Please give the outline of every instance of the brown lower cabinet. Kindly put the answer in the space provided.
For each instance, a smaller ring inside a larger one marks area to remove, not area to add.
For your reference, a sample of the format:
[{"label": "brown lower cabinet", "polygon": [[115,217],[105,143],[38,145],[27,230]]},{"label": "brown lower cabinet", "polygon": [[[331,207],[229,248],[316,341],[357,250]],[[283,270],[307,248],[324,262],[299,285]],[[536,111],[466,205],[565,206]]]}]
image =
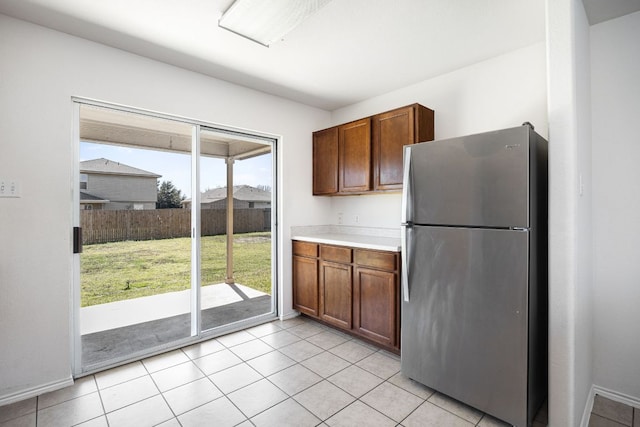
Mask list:
[{"label": "brown lower cabinet", "polygon": [[353,268],[351,265],[328,262],[320,260],[319,285],[320,302],[319,309],[319,317],[326,322],[338,327],[345,329],[351,329],[352,325],[353,286],[352,282]]},{"label": "brown lower cabinet", "polygon": [[400,322],[399,253],[364,249],[299,241],[293,241],[293,308],[317,320],[363,338],[382,347],[397,353],[400,347]]},{"label": "brown lower cabinet", "polygon": [[293,307],[302,313],[317,317],[319,313],[318,282],[318,262],[317,255],[318,245],[304,242],[294,242],[293,247],[293,283],[295,284],[293,290]]},{"label": "brown lower cabinet", "polygon": [[354,330],[364,336],[385,346],[398,347],[399,324],[397,320],[398,292],[396,272],[381,271],[363,267],[357,267],[355,271],[354,292]]}]

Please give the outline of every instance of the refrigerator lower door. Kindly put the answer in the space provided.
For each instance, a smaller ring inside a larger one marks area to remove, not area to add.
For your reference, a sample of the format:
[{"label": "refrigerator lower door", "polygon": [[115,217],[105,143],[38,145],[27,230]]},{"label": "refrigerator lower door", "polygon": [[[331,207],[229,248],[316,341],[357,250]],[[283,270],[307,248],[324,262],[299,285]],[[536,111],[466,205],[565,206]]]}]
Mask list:
[{"label": "refrigerator lower door", "polygon": [[516,426],[527,426],[528,254],[528,231],[415,226],[409,232],[409,281],[410,301],[402,304],[402,370],[403,374],[432,388]]}]

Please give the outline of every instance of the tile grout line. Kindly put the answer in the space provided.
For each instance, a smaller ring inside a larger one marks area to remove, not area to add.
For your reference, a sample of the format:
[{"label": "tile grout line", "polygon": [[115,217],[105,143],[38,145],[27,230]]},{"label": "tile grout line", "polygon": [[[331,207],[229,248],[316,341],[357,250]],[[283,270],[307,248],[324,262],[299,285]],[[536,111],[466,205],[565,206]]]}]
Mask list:
[{"label": "tile grout line", "polygon": [[[320,425],[326,421],[321,419],[308,408],[304,405],[296,400],[295,397],[323,381],[326,381],[353,397],[354,397],[345,390],[334,384],[326,378],[309,368],[305,366],[302,362],[309,360],[324,353],[328,353],[343,360],[349,364],[346,367],[332,374],[332,376],[355,364],[341,357],[330,352],[329,349],[325,349],[308,341],[308,338],[326,332],[323,330],[306,338],[301,337],[292,332],[291,333],[301,339],[297,342],[304,341],[321,349],[323,351],[300,361],[293,359],[296,363],[288,367],[275,372],[268,376],[274,375],[287,369],[297,365],[301,366],[303,368],[308,370],[321,378],[318,382],[314,383],[292,395],[283,390],[276,384],[271,381],[268,377],[263,377],[289,397],[285,400],[291,399],[317,418],[320,419]],[[279,351],[279,349],[274,350],[291,359],[288,355]],[[261,413],[277,405],[276,404],[260,412]],[[334,348],[345,343],[342,343],[330,348]],[[349,406],[350,404],[338,411],[339,412]],[[293,346],[294,343],[288,344]],[[278,404],[283,402],[281,400]],[[289,345],[281,347],[283,348]],[[243,362],[247,364],[247,361]],[[257,414],[253,416],[259,415]],[[336,415],[334,414],[330,416]]]},{"label": "tile grout line", "polygon": [[[230,393],[240,390],[256,383],[264,379],[270,382],[267,377],[247,363],[249,361],[261,356],[259,356],[246,360],[245,360],[230,349],[235,346],[227,347],[222,343],[221,344],[228,350],[242,361],[242,362],[236,365],[245,364],[259,374],[262,378],[258,380],[252,382],[238,389],[231,391]],[[201,370],[199,366],[195,365],[215,387],[222,393],[222,397],[226,398],[245,418],[245,420],[238,424],[241,424],[247,421],[253,425],[249,418],[235,403],[232,399],[228,397],[228,394],[222,391],[215,383],[212,379]],[[250,335],[254,336],[254,340],[246,341],[247,342],[236,344],[239,345],[256,340],[262,341],[259,337],[255,337],[253,334],[249,333]],[[262,342],[267,345],[273,349],[273,351],[278,351],[267,343]],[[222,372],[233,367],[234,366],[221,370],[217,372]],[[212,402],[211,401],[197,407],[200,407]],[[272,405],[272,406],[264,410],[266,410],[276,405]],[[288,394],[284,390],[283,393]],[[194,408],[189,411],[195,410]],[[277,387],[274,383],[273,385]],[[218,400],[214,399],[213,401]],[[261,411],[260,413],[265,412]],[[272,352],[268,352],[267,354]],[[253,415],[255,416],[259,414]]]},{"label": "tile grout line", "polygon": [[99,397],[103,412],[103,414],[106,424],[107,422],[107,427],[111,426],[110,425],[109,418],[108,420],[107,413],[106,408],[105,408],[101,392],[101,389],[99,388],[95,374],[92,374],[91,377],[96,387],[97,392]]},{"label": "tile grout line", "polygon": [[[275,386],[289,396],[288,398],[292,399],[308,411],[314,415],[315,415],[311,410],[301,403],[296,400],[295,397],[300,394],[318,384],[322,382],[322,381],[326,381],[339,389],[355,399],[355,400],[323,420],[321,419],[321,424],[325,422],[330,418],[334,416],[344,410],[350,406],[354,403],[361,400],[358,397],[354,396],[346,390],[329,380],[329,378],[353,366],[355,366],[367,372],[369,372],[356,365],[358,363],[372,355],[377,353],[377,351],[366,356],[354,362],[349,361],[334,353],[330,352],[330,349],[335,348],[352,340],[347,340],[328,349],[318,346],[313,343],[308,341],[308,339],[326,331],[322,331],[305,338],[298,336],[302,340],[300,341],[305,341],[310,344],[322,349],[322,352],[309,357],[299,361],[295,363],[319,376],[321,380],[299,391],[295,395],[290,395],[269,380],[269,378],[264,377]],[[309,368],[304,365],[303,362],[323,354],[327,353],[340,359],[345,361],[348,365],[341,369],[331,374],[330,376],[326,377],[320,375],[316,372]],[[387,380],[374,374],[377,377],[383,380],[383,383],[387,381]],[[375,389],[381,384],[377,384],[374,388]],[[390,419],[389,417],[381,413],[385,417]],[[373,390],[373,389],[367,391],[367,393]],[[366,405],[366,403],[362,402],[361,403]],[[288,357],[286,354],[282,353],[284,355]],[[316,416],[319,420],[321,418]],[[331,332],[330,330],[327,331]],[[269,408],[264,411],[269,409]]]},{"label": "tile grout line", "polygon": [[[399,422],[375,408],[358,398],[356,401],[361,403],[372,409],[377,412],[389,419],[398,425],[407,418],[405,417]],[[407,417],[423,404],[425,402],[423,402],[419,405],[412,411],[407,415]],[[386,382],[386,381],[381,384],[378,387]],[[369,391],[369,392],[374,390],[373,389]],[[365,393],[365,395],[367,394],[369,393]],[[374,389],[377,388],[376,386]]]},{"label": "tile grout line", "polygon": [[[149,375],[161,394],[165,402],[173,414],[176,421],[181,425],[182,425],[177,415],[169,403],[164,395],[164,393],[195,382],[205,378],[225,397],[226,396],[211,379],[194,361],[196,359],[191,359],[184,351],[181,347],[180,350],[189,360],[204,376],[203,378],[199,378],[184,384],[175,387],[165,391],[166,392],[161,391],[153,378],[150,373]],[[209,401],[190,409],[188,412],[201,407],[210,403],[220,398],[219,397],[210,401]],[[217,353],[217,351],[216,351],[201,357],[205,357]],[[220,343],[223,347],[224,347],[224,344]],[[213,337],[212,340],[216,340]],[[218,351],[223,351],[222,349]],[[178,366],[177,364],[173,366]],[[179,415],[185,415],[184,414]]]},{"label": "tile grout line", "polygon": [[[158,390],[163,400],[171,412],[175,420],[180,424],[182,424],[178,420],[175,412],[169,403],[164,395],[164,392],[160,388],[155,380],[145,365],[145,369],[146,369],[150,378]],[[192,363],[198,370],[199,368],[188,356],[180,347],[180,353],[184,355],[188,359],[189,363]],[[179,365],[175,365],[167,368],[168,369]],[[170,419],[163,421],[165,422],[170,421]],[[163,371],[161,370],[156,372]]]},{"label": "tile grout line", "polygon": [[[143,358],[140,362],[147,373],[147,375],[153,383],[157,390],[160,395],[172,414],[174,419],[180,424],[175,413],[172,408],[169,404],[160,388],[146,365],[143,361]],[[155,395],[146,398],[140,401],[132,403],[123,407],[128,407],[152,398],[156,396]],[[179,348],[180,352],[183,354],[191,361],[189,357],[182,351],[182,348]],[[163,421],[159,424],[172,420],[170,419]],[[168,369],[177,365],[170,366],[172,367],[164,368]],[[155,372],[158,372],[165,369],[161,369]],[[116,410],[123,409],[120,408]]]}]

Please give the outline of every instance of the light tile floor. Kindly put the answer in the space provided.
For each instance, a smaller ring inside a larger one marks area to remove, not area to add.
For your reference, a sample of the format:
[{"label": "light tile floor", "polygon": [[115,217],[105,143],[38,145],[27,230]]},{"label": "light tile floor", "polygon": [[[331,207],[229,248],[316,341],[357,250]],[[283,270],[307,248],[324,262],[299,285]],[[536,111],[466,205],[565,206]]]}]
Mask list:
[{"label": "light tile floor", "polygon": [[259,426],[372,426],[439,426],[502,426],[506,424],[467,406],[446,397],[402,376],[399,357],[302,317],[286,321],[277,321],[78,379],[73,386],[0,408],[0,427],[127,426],[183,426]]},{"label": "light tile floor", "polygon": [[640,427],[640,408],[636,408],[598,395],[594,398],[593,406],[589,422],[589,427]]}]

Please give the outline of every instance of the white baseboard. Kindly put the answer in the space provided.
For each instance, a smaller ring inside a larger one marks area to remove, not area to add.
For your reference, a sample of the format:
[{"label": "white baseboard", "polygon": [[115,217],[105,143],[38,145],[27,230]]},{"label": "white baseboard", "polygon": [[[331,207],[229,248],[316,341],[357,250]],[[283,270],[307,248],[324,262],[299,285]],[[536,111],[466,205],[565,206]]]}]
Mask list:
[{"label": "white baseboard", "polygon": [[285,320],[291,319],[299,316],[300,314],[300,312],[296,311],[291,311],[287,313],[282,313],[280,316],[280,320],[284,321]]},{"label": "white baseboard", "polygon": [[631,406],[636,408],[640,408],[640,398],[631,396],[596,385],[592,385],[582,418],[580,425],[582,427],[588,427],[590,415],[593,409],[594,400],[596,395],[599,395],[608,399]]},{"label": "white baseboard", "polygon": [[4,396],[0,396],[0,406],[6,405],[38,396],[42,394],[60,389],[74,384],[74,379],[70,376],[69,377],[61,380],[52,382],[29,389],[24,390],[19,392]]},{"label": "white baseboard", "polygon": [[618,402],[637,408],[640,408],[640,398],[624,394],[616,391],[610,390],[600,386],[595,385],[593,386],[594,392],[594,397],[596,393],[597,394],[612,400]]},{"label": "white baseboard", "polygon": [[595,395],[595,388],[592,384],[586,404],[583,412],[581,421],[580,423],[580,427],[588,427],[591,412],[592,412]]}]

